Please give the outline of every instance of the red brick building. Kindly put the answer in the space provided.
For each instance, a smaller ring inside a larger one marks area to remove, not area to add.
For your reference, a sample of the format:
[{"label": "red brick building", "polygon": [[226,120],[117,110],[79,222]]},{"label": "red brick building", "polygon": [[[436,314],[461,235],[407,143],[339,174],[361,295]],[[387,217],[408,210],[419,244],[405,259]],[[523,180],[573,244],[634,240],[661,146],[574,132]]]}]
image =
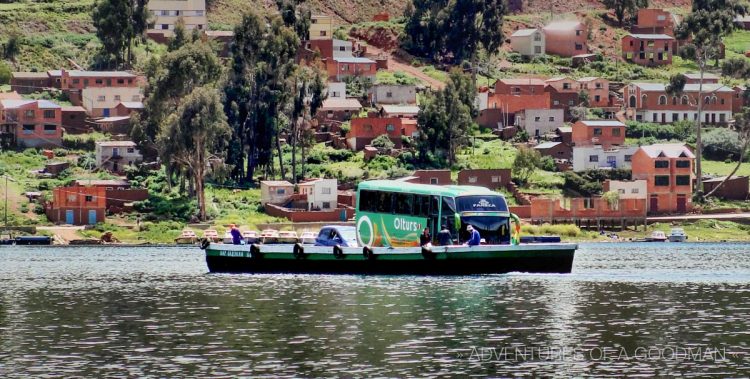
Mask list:
[{"label": "red brick building", "polygon": [[51,87],[49,75],[45,72],[12,72],[10,82],[11,90],[21,94],[28,94],[43,91]]},{"label": "red brick building", "polygon": [[3,140],[11,144],[26,147],[61,147],[63,131],[61,126],[62,122],[61,110],[60,106],[47,100],[0,100],[0,132]]},{"label": "red brick building", "polygon": [[[716,197],[731,200],[747,200],[750,196],[750,178],[747,176],[732,176],[712,195]],[[704,193],[708,193],[720,184],[727,177],[719,177],[715,178],[709,179],[702,181],[704,188]]]},{"label": "red brick building", "polygon": [[356,118],[351,120],[351,128],[346,137],[347,143],[350,148],[355,151],[359,151],[372,142],[372,140],[382,135],[387,135],[399,150],[402,146],[402,136],[413,137],[417,135],[417,120],[394,117],[381,118],[377,117],[367,117],[365,118]]},{"label": "red brick building", "polygon": [[[682,94],[674,97],[666,92],[666,85],[657,83],[632,83],[623,89],[624,98],[626,103],[626,115],[628,119],[645,122],[662,123],[670,123],[682,120],[697,120],[698,84],[686,84]],[[735,99],[735,90],[724,85],[708,83],[703,85],[703,121],[708,124],[724,124],[732,119],[733,106]]]},{"label": "red brick building", "polygon": [[668,65],[672,63],[672,58],[677,46],[674,37],[664,34],[631,34],[623,37],[621,41],[622,56],[626,61],[645,66],[651,66]]},{"label": "red brick building", "polygon": [[518,79],[501,79],[496,82],[494,86],[494,92],[488,95],[487,105],[486,109],[481,110],[479,115],[475,120],[479,125],[488,128],[497,129],[499,125],[506,126],[515,125],[515,114],[523,111],[527,109],[550,109],[550,93],[545,91],[545,82],[540,79],[532,78],[522,78]]},{"label": "red brick building", "polygon": [[357,99],[349,98],[327,98],[317,112],[316,117],[319,125],[327,125],[332,123],[337,124],[350,120],[355,115],[359,114],[362,108],[362,106]]},{"label": "red brick building", "polygon": [[692,209],[693,179],[693,163],[696,156],[683,144],[657,144],[653,145],[640,147],[632,157],[632,179],[637,180],[647,180],[648,206],[648,214],[669,213],[684,213]]},{"label": "red brick building", "polygon": [[106,203],[105,187],[72,185],[72,186],[55,188],[53,191],[53,200],[45,204],[45,212],[49,220],[58,224],[85,225],[91,225],[105,221]]},{"label": "red brick building", "polygon": [[577,80],[580,91],[587,92],[589,107],[607,107],[611,106],[609,87],[609,81],[603,78],[595,77],[585,77]]},{"label": "red brick building", "polygon": [[540,144],[532,147],[537,151],[543,156],[549,156],[555,159],[561,159],[572,160],[572,147],[568,144],[561,142],[545,142]]},{"label": "red brick building", "polygon": [[62,126],[67,133],[76,134],[89,132],[91,128],[86,123],[87,116],[85,108],[78,106],[65,106],[61,108]]},{"label": "red brick building", "polygon": [[448,185],[453,184],[451,178],[451,170],[416,170],[408,177],[402,179],[410,183],[424,184],[443,185]]},{"label": "red brick building", "polygon": [[552,55],[556,55],[564,57],[571,57],[577,55],[588,53],[587,41],[588,33],[586,25],[578,20],[573,21],[561,21],[551,22],[543,28],[546,42],[546,53]]},{"label": "red brick building", "polygon": [[631,29],[632,33],[645,34],[663,34],[671,36],[674,36],[674,30],[676,23],[675,17],[669,12],[663,9],[645,8],[643,9],[638,9],[636,26],[635,24]]},{"label": "red brick building", "polygon": [[377,72],[376,62],[368,58],[354,57],[335,57],[326,60],[326,68],[330,79],[339,81],[351,76],[374,78]]},{"label": "red brick building", "polygon": [[598,120],[594,121],[579,121],[572,125],[572,143],[576,146],[588,146],[601,145],[604,149],[608,149],[613,146],[619,146],[624,144],[625,140],[626,125],[618,121],[610,120]]},{"label": "red brick building", "polygon": [[488,188],[493,190],[506,187],[511,181],[511,169],[467,169],[459,172],[458,175],[458,185],[464,185],[479,186]]}]

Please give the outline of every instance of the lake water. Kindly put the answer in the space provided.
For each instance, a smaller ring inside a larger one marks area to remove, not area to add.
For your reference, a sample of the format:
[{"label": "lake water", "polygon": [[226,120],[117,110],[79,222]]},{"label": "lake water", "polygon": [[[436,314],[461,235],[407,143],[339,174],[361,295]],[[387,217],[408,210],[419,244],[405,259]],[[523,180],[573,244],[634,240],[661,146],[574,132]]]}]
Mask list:
[{"label": "lake water", "polygon": [[623,376],[747,376],[750,370],[750,244],[584,244],[577,254],[572,275],[514,274],[460,277],[273,275],[208,275],[201,250],[178,248],[0,247],[0,377],[59,376],[101,377],[372,376]]}]

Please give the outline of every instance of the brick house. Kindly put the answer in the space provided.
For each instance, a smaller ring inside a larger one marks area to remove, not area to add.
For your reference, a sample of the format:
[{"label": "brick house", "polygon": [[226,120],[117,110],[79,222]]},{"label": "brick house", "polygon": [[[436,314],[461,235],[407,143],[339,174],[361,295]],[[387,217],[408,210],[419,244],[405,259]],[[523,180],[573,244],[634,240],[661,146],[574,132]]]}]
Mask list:
[{"label": "brick house", "polygon": [[[666,90],[666,85],[657,83],[632,83],[625,87],[623,91],[626,104],[626,114],[628,118],[639,121],[665,124],[683,120],[697,120],[698,84],[686,84],[682,95],[676,96],[669,95]],[[708,124],[724,124],[731,120],[735,93],[733,89],[722,84],[703,84],[703,112],[704,122]]]},{"label": "brick house", "polygon": [[603,78],[595,77],[585,77],[577,80],[580,90],[588,94],[588,99],[589,107],[595,108],[598,107],[610,107],[609,81]]},{"label": "brick house", "polygon": [[140,112],[144,110],[144,105],[141,101],[133,102],[127,101],[123,101],[118,104],[115,107],[113,116],[128,116],[135,112]]},{"label": "brick house", "polygon": [[[701,78],[700,73],[686,73],[682,75],[686,78],[686,84],[696,84],[700,83]],[[710,84],[718,84],[720,81],[720,76],[710,73],[704,73],[703,78],[703,83],[705,84],[709,83]]]},{"label": "brick house", "polygon": [[57,224],[86,225],[91,225],[105,221],[106,203],[105,187],[72,185],[73,186],[55,188],[52,192],[53,200],[45,204],[45,212],[49,220]]},{"label": "brick house", "polygon": [[265,205],[269,203],[276,204],[280,204],[286,202],[294,193],[294,185],[287,181],[260,181],[261,197],[261,204]]},{"label": "brick house", "polygon": [[625,134],[626,125],[621,122],[612,120],[594,120],[590,121],[579,121],[572,125],[572,142],[574,146],[587,146],[600,145],[606,148],[623,145],[625,141]]},{"label": "brick house", "polygon": [[602,197],[586,198],[547,198],[537,197],[532,200],[530,214],[531,221],[535,223],[562,221],[571,222],[578,224],[582,222],[614,221],[622,224],[626,222],[637,224],[645,222],[647,214],[645,199],[621,199],[613,203]]},{"label": "brick house", "polygon": [[532,147],[537,151],[543,156],[549,156],[555,159],[561,159],[572,160],[572,150],[571,146],[562,142],[544,142]]},{"label": "brick house", "polygon": [[566,120],[569,120],[571,116],[570,112],[570,108],[580,105],[579,90],[579,86],[577,82],[567,77],[556,78],[549,79],[544,83],[546,84],[545,91],[550,94],[550,108],[555,109],[560,109],[564,110],[564,115]]},{"label": "brick house", "polygon": [[[208,23],[206,11],[206,0],[150,0],[148,3],[148,9],[152,14],[151,21],[147,34],[150,36],[161,36],[161,38],[171,37],[176,24],[181,21],[187,31],[208,29]],[[160,37],[156,37],[158,42]]]},{"label": "brick house", "polygon": [[415,85],[397,85],[375,84],[370,88],[368,92],[371,103],[376,104],[416,104],[416,99],[417,89]]},{"label": "brick house", "polygon": [[676,20],[674,15],[667,11],[662,9],[646,8],[638,9],[636,26],[635,24],[631,29],[632,33],[645,34],[665,34],[670,36],[674,36],[674,29],[676,24]]},{"label": "brick house", "polygon": [[62,106],[61,111],[62,125],[66,132],[71,134],[80,133],[85,133],[89,132],[90,128],[86,123],[86,117],[87,119],[86,111],[83,107],[77,106]]},{"label": "brick house", "polygon": [[324,100],[322,105],[316,114],[316,118],[321,126],[331,122],[336,123],[341,123],[351,119],[353,115],[359,114],[362,108],[362,106],[358,100],[351,98],[328,98]]},{"label": "brick house", "polygon": [[620,199],[647,199],[648,194],[647,189],[647,180],[614,180],[606,179],[603,184],[603,192],[613,191],[618,193]]},{"label": "brick house", "polygon": [[341,81],[345,78],[354,76],[358,77],[375,78],[377,71],[376,62],[368,58],[356,57],[334,57],[331,59],[326,60],[326,67],[329,78],[337,81]]},{"label": "brick house", "polygon": [[545,37],[544,32],[539,29],[520,29],[513,33],[510,38],[512,50],[525,57],[534,57],[544,55],[546,50]]},{"label": "brick house", "polygon": [[351,129],[346,135],[347,146],[354,151],[361,151],[376,138],[382,135],[387,135],[394,144],[395,148],[400,149],[402,146],[402,136],[415,137],[418,133],[416,120],[396,117],[368,117],[364,118],[356,118],[351,120]]},{"label": "brick house", "polygon": [[28,94],[36,92],[39,92],[51,87],[50,78],[46,72],[12,72],[10,82],[11,90],[21,94]]},{"label": "brick house", "polygon": [[501,126],[515,125],[515,115],[519,112],[529,109],[550,109],[550,94],[545,91],[545,85],[544,81],[534,78],[518,78],[516,79],[501,79],[496,82],[494,86],[494,92],[488,96],[486,109],[481,110],[475,121],[481,126],[493,129],[497,129]]},{"label": "brick house", "polygon": [[464,185],[479,186],[488,188],[493,190],[506,187],[511,181],[511,169],[467,169],[465,170],[461,170],[458,174],[458,185]]},{"label": "brick house", "polygon": [[24,147],[60,147],[62,143],[63,130],[61,126],[62,122],[61,111],[62,107],[48,100],[19,100],[8,99],[0,101],[0,133],[5,144],[16,145]]},{"label": "brick house", "polygon": [[587,41],[588,33],[586,25],[578,20],[573,21],[558,21],[549,23],[542,29],[545,35],[546,53],[566,57],[571,57],[577,55],[588,53]]},{"label": "brick house", "polygon": [[[724,199],[733,200],[747,200],[750,196],[750,177],[746,176],[731,176],[713,195],[713,196]],[[718,178],[706,179],[702,181],[704,188],[704,193],[708,193],[721,183],[727,177],[716,177]]]},{"label": "brick house", "polygon": [[[81,105],[82,97],[82,90],[89,88],[120,88],[124,87],[139,88],[139,78],[134,74],[123,71],[92,71],[70,70],[61,69],[63,70],[54,70],[49,72],[50,78],[55,84],[59,83],[59,88],[66,92],[74,105]],[[132,101],[127,99],[123,99],[120,101]]]},{"label": "brick house", "polygon": [[622,37],[621,44],[622,56],[626,61],[645,66],[651,66],[668,65],[672,63],[672,58],[677,46],[674,37],[664,34],[632,34]]},{"label": "brick house", "polygon": [[401,180],[411,183],[421,184],[448,185],[452,184],[451,175],[451,170],[416,170],[408,177],[400,179]]},{"label": "brick house", "polygon": [[95,144],[95,149],[96,163],[97,167],[111,172],[121,174],[126,166],[132,166],[138,164],[143,160],[143,156],[138,150],[135,143],[131,141],[97,141]]},{"label": "brick house", "polygon": [[657,144],[653,145],[640,147],[632,157],[632,178],[636,180],[647,180],[647,191],[649,195],[648,208],[649,214],[666,213],[684,213],[692,209],[693,179],[693,164],[695,157],[691,150],[681,144]]},{"label": "brick house", "polygon": [[734,90],[732,108],[732,113],[735,114],[741,112],[744,107],[750,106],[750,98],[745,97],[746,87],[742,86],[735,86],[731,88]]}]

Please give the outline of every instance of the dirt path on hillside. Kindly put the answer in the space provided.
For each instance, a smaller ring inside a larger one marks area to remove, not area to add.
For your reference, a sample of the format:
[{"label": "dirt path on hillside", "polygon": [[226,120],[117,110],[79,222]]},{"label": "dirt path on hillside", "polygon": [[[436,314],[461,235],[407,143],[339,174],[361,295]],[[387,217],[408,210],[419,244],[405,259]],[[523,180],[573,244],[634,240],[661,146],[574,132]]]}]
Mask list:
[{"label": "dirt path on hillside", "polygon": [[404,72],[419,79],[432,89],[441,89],[445,87],[445,83],[431,77],[423,72],[418,68],[413,66],[397,57],[375,46],[367,44],[367,52],[366,56],[373,59],[379,56],[388,56],[388,70],[393,72],[400,71]]}]

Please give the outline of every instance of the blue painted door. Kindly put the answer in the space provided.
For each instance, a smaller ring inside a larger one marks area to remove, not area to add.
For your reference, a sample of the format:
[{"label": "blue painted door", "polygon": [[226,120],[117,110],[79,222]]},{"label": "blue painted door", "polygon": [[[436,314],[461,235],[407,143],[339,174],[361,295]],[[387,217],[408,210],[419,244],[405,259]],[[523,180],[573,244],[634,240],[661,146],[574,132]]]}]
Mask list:
[{"label": "blue painted door", "polygon": [[94,210],[89,210],[88,217],[88,223],[92,225],[96,224],[97,222],[97,218],[96,211]]},{"label": "blue painted door", "polygon": [[110,109],[106,108],[104,109],[103,110],[103,117],[109,117],[110,115]]},{"label": "blue painted door", "polygon": [[66,224],[74,224],[74,211],[72,210],[66,210],[66,216],[65,221],[66,219]]}]

